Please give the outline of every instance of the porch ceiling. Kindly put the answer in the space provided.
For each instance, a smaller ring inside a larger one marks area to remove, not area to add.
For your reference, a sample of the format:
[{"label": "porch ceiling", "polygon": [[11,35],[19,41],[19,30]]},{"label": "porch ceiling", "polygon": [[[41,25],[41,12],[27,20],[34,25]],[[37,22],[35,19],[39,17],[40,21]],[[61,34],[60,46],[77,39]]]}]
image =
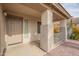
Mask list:
[{"label": "porch ceiling", "polygon": [[55,13],[53,13],[53,14],[53,21],[60,21],[65,19],[61,17],[57,14]]},{"label": "porch ceiling", "polygon": [[8,12],[14,12],[19,14],[32,16],[34,17],[41,18],[41,12],[47,9],[44,7],[39,3],[33,4],[34,3],[28,4],[29,3],[25,4],[22,4],[14,3],[12,4],[3,4],[3,10],[7,11]]},{"label": "porch ceiling", "polygon": [[[11,13],[15,13],[16,14],[16,13],[21,15],[26,15],[27,16],[28,15],[28,16],[36,17],[40,19],[41,18],[41,14],[43,11],[47,9],[47,6],[45,6],[44,4],[40,4],[40,3],[23,3],[22,4],[21,3],[19,4],[19,3],[11,3],[11,4],[6,3],[6,4],[3,4],[3,10],[5,10],[7,13],[10,13],[11,12]],[[53,19],[54,19],[54,21],[59,21],[59,20],[62,20],[65,19],[66,17],[65,17],[59,13],[57,9],[55,8],[55,11],[54,8],[52,10],[53,10]],[[50,6],[49,6],[50,7]],[[51,8],[50,8],[51,9]],[[56,11],[57,10],[57,11]]]},{"label": "porch ceiling", "polygon": [[29,7],[40,12],[42,12],[47,9],[44,7],[39,3],[23,3],[22,5],[28,6]]}]

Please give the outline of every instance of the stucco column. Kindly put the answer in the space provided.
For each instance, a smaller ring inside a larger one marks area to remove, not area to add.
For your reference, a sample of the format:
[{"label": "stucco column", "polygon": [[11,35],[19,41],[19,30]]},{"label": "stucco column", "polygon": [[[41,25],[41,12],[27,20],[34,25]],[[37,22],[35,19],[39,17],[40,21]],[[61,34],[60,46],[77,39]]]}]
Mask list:
[{"label": "stucco column", "polygon": [[41,48],[46,51],[48,51],[52,49],[54,42],[53,44],[54,40],[53,37],[54,39],[53,33],[54,35],[53,30],[53,12],[51,10],[47,10],[43,12],[41,16],[41,24],[42,22],[41,27],[41,34],[40,47]]},{"label": "stucco column", "polygon": [[64,41],[67,40],[67,19],[63,20],[61,22],[61,27],[63,28],[62,31],[63,32],[62,35],[62,39],[64,39]]},{"label": "stucco column", "polygon": [[67,18],[65,21],[65,36],[66,34],[65,39],[66,41],[67,39]]},{"label": "stucco column", "polygon": [[1,3],[0,6],[0,55],[4,54],[3,53],[3,51],[6,45],[5,44],[5,25],[4,21],[5,23],[4,18],[2,12]]}]

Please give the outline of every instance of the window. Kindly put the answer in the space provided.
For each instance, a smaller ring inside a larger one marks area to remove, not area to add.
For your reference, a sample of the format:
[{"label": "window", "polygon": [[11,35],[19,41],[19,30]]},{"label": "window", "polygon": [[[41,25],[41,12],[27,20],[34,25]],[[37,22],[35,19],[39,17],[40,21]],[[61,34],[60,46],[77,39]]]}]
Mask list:
[{"label": "window", "polygon": [[37,33],[40,33],[40,30],[41,22],[37,22]]}]

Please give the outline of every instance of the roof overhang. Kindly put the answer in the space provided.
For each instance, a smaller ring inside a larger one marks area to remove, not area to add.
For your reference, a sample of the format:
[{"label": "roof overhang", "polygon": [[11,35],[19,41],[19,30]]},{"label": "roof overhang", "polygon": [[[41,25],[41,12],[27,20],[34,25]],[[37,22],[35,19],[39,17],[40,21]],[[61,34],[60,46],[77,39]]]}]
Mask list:
[{"label": "roof overhang", "polygon": [[53,12],[54,13],[58,15],[63,19],[69,19],[71,16],[64,8],[61,4],[57,3],[44,3],[43,5],[48,8],[50,9],[50,7]]},{"label": "roof overhang", "polygon": [[15,13],[27,15],[33,16],[34,17],[41,18],[41,13],[46,10],[49,9],[53,10],[52,11],[54,20],[59,20],[57,19],[61,20],[59,19],[65,20],[63,19],[68,19],[72,16],[62,7],[62,5],[58,3],[34,3],[20,4],[16,3],[18,4],[14,3],[16,4],[9,4],[5,3],[7,4],[3,4],[3,9],[6,10],[8,11],[6,12],[10,12],[10,10],[12,14],[12,12]]},{"label": "roof overhang", "polygon": [[15,13],[16,15],[16,13],[20,15],[31,16],[32,17],[41,18],[41,12],[47,9],[44,7],[39,3],[23,3],[25,4],[19,3],[8,3],[10,4],[7,3],[5,4],[3,4],[3,10],[6,11],[6,12],[12,14],[10,13]]},{"label": "roof overhang", "polygon": [[71,16],[65,9],[60,3],[55,4],[57,3],[53,3],[53,5],[61,12],[59,13],[63,12],[62,13],[65,17],[70,18]]}]

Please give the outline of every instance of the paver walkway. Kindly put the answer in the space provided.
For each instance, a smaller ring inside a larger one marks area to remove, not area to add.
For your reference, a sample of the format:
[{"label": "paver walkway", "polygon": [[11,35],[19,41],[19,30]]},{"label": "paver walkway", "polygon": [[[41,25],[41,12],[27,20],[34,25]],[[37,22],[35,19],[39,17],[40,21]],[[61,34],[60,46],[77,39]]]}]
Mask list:
[{"label": "paver walkway", "polygon": [[70,40],[66,42],[65,42],[61,45],[51,51],[44,56],[79,56],[79,41],[74,41]]}]

